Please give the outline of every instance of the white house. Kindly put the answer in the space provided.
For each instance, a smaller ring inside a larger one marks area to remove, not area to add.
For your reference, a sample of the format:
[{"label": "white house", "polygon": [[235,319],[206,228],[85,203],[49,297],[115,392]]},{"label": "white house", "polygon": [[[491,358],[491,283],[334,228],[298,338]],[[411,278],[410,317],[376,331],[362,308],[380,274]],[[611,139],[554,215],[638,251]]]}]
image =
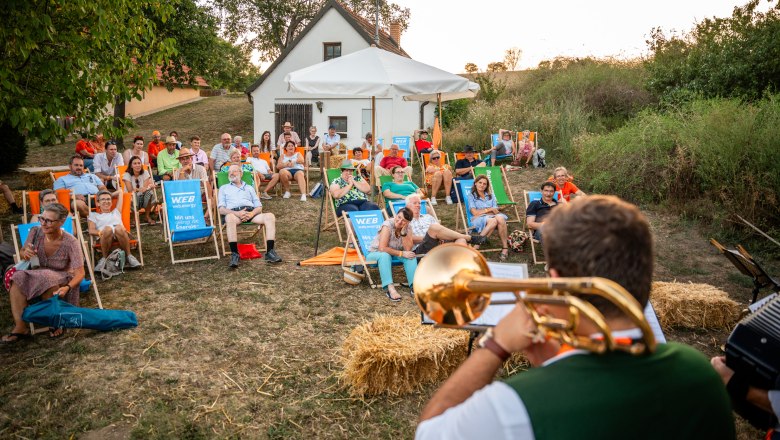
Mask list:
[{"label": "white house", "polygon": [[[314,124],[318,129],[318,134],[322,135],[331,124],[336,126],[345,144],[350,147],[360,145],[366,133],[371,131],[371,106],[370,97],[357,96],[315,96],[288,92],[284,78],[290,72],[369,47],[374,43],[375,25],[359,16],[336,0],[329,0],[307,26],[263,74],[246,92],[254,109],[254,140],[258,143],[263,132],[269,130],[275,142],[285,121],[291,121],[302,138],[308,133],[308,127]],[[392,136],[411,136],[415,129],[432,126],[435,102],[423,103],[405,100],[399,97],[376,99],[376,137],[385,140],[383,145],[388,146]],[[390,30],[394,37],[380,29],[380,39],[378,47],[405,57],[410,57],[399,45],[400,31],[397,26]]]}]

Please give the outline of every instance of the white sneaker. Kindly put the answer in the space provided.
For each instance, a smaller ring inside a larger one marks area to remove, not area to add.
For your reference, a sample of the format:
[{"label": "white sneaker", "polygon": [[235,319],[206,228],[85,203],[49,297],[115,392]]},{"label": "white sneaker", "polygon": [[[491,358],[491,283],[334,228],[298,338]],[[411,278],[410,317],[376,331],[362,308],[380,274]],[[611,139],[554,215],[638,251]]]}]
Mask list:
[{"label": "white sneaker", "polygon": [[430,204],[433,205],[437,205],[437,202],[436,197],[431,197],[430,200]]},{"label": "white sneaker", "polygon": [[287,191],[283,194],[283,198],[285,199],[289,199],[291,197],[291,193],[288,191]]},{"label": "white sneaker", "polygon": [[447,196],[445,199],[446,204],[449,205],[453,204],[453,202],[450,196]]},{"label": "white sneaker", "polygon": [[126,264],[131,268],[137,268],[141,266],[141,264],[133,255],[129,254],[126,257]]},{"label": "white sneaker", "polygon": [[266,192],[265,191],[261,193],[260,198],[265,200],[269,200],[272,199],[272,196],[271,196]]},{"label": "white sneaker", "polygon": [[307,196],[305,194],[301,195],[301,196],[300,200],[304,202],[307,200]]}]

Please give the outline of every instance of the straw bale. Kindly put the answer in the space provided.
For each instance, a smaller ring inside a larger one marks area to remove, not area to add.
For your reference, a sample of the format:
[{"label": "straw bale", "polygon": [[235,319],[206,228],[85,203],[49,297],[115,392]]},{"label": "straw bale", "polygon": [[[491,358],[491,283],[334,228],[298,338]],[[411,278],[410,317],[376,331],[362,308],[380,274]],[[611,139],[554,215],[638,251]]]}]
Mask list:
[{"label": "straw bale", "polygon": [[335,154],[330,156],[328,167],[332,169],[335,168],[340,168],[340,167],[343,162],[343,161],[347,159],[347,155],[345,154]]},{"label": "straw bale", "polygon": [[52,187],[52,183],[51,176],[48,170],[44,172],[32,173],[26,173],[22,176],[25,186],[26,190],[41,190]]},{"label": "straw bale", "polygon": [[692,329],[731,329],[740,317],[740,305],[729,297],[727,293],[713,286],[706,284],[683,283],[673,282],[653,282],[650,298],[661,325],[665,331],[675,327],[680,327]]},{"label": "straw bale", "polygon": [[351,394],[358,396],[368,396],[381,394],[400,395],[418,390],[426,384],[437,383],[447,378],[464,360],[466,356],[468,340],[468,332],[461,330],[442,329],[420,324],[419,316],[388,316],[378,315],[371,321],[356,327],[347,337],[342,346],[342,360],[344,367],[340,380],[350,388]]}]

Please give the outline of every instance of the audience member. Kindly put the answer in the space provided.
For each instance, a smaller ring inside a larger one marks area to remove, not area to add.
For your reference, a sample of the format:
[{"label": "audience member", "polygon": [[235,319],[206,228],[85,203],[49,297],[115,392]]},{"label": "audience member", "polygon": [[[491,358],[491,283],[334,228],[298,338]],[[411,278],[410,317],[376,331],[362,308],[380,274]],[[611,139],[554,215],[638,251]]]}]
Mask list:
[{"label": "audience member", "polygon": [[252,186],[247,184],[241,180],[242,174],[241,168],[237,166],[231,166],[229,170],[230,184],[220,186],[218,197],[218,213],[224,216],[229,245],[232,253],[229,267],[237,269],[240,259],[237,240],[237,225],[246,222],[250,222],[260,225],[264,225],[265,229],[267,250],[264,258],[267,262],[278,263],[282,261],[274,249],[275,245],[276,221],[273,213],[262,213],[262,204]]},{"label": "audience member", "polygon": [[526,130],[522,132],[522,138],[518,140],[518,146],[517,153],[514,159],[519,162],[524,158],[526,159],[524,166],[527,167],[531,161],[534,155],[536,149],[533,141],[530,140],[530,130]]},{"label": "audience member", "polygon": [[410,181],[412,178],[412,168],[402,156],[399,152],[400,148],[397,144],[392,144],[389,150],[389,155],[382,158],[378,166],[375,167],[377,183],[379,186],[379,177],[386,175],[391,175],[391,171],[395,166],[400,166],[409,179]]},{"label": "audience member", "polygon": [[106,142],[105,152],[96,154],[93,162],[95,175],[99,177],[107,188],[113,191],[118,189],[117,174],[117,166],[121,166],[125,163],[122,156],[117,153],[117,144],[113,141]]},{"label": "audience member", "polygon": [[[22,313],[32,299],[38,298],[45,300],[55,295],[62,297],[71,304],[79,306],[79,286],[84,277],[84,257],[79,239],[62,230],[63,222],[69,221],[67,209],[57,202],[43,206],[39,220],[41,225],[32,228],[23,247],[19,252],[19,257],[24,261],[38,260],[37,266],[26,270],[18,270],[11,276],[9,293],[10,307],[15,325],[10,333],[2,337],[1,342],[5,344],[15,343],[30,336],[28,325],[22,320]],[[49,335],[53,337],[61,336],[65,330],[61,328],[52,328]],[[79,157],[82,167],[84,161]]]},{"label": "audience member", "polygon": [[273,189],[279,181],[280,177],[279,173],[275,173],[268,162],[264,159],[260,158],[260,154],[261,150],[260,146],[255,144],[251,148],[251,152],[252,156],[248,159],[253,168],[255,173],[255,178],[258,183],[263,181],[267,182],[265,188],[260,195],[260,199],[271,199],[269,191]]},{"label": "audience member", "polygon": [[526,210],[526,225],[533,230],[533,238],[539,242],[542,240],[542,232],[544,220],[553,208],[559,204],[554,200],[555,186],[552,182],[546,181],[541,186],[542,199],[530,202]]},{"label": "audience member", "polygon": [[422,200],[419,194],[412,194],[406,197],[406,207],[413,213],[413,218],[410,222],[410,227],[413,234],[413,238],[414,246],[412,250],[419,256],[426,254],[432,249],[440,244],[448,242],[453,242],[463,244],[470,243],[474,245],[479,245],[484,244],[487,240],[487,237],[475,234],[473,235],[462,234],[445,227],[439,223],[435,217],[429,214],[421,214],[421,208]]},{"label": "audience member", "polygon": [[218,172],[222,167],[222,165],[230,159],[228,153],[231,148],[231,137],[229,133],[223,133],[221,136],[221,143],[215,145],[212,150],[209,157],[209,166],[212,172]]},{"label": "audience member", "polygon": [[105,139],[103,133],[98,133],[89,141],[96,154],[105,152]]},{"label": "audience member", "polygon": [[373,156],[375,162],[379,162],[384,156],[381,145],[374,142],[372,133],[370,132],[365,134],[365,139],[361,145],[361,149],[366,152],[366,159],[370,160]]},{"label": "audience member", "polygon": [[143,208],[145,212],[145,218],[147,223],[154,225],[155,221],[151,216],[155,211],[157,204],[155,200],[155,182],[150,172],[144,168],[141,159],[137,156],[132,156],[128,164],[126,173],[122,176],[125,186],[125,191],[132,194],[135,198],[136,202],[136,207],[139,209]]},{"label": "audience member", "polygon": [[432,205],[437,205],[436,195],[442,186],[446,195],[445,202],[449,205],[453,203],[450,194],[452,188],[453,174],[452,169],[448,164],[443,162],[442,157],[442,152],[435,150],[429,155],[429,164],[425,171],[425,180],[426,184],[431,186],[431,196],[430,201]]},{"label": "audience member", "polygon": [[5,198],[11,209],[11,212],[15,214],[21,214],[23,211],[17,204],[13,193],[9,186],[0,180],[0,191],[2,191]]},{"label": "audience member", "polygon": [[117,191],[117,200],[116,207],[112,210],[113,197],[111,193],[105,190],[101,190],[96,196],[97,204],[97,210],[90,213],[88,217],[88,232],[99,242],[102,257],[95,266],[95,270],[98,271],[105,265],[106,259],[111,251],[114,241],[118,242],[119,246],[125,253],[125,257],[126,265],[130,268],[137,268],[141,266],[140,262],[131,254],[129,232],[125,227],[122,221],[122,215],[121,210],[123,205],[124,191]]},{"label": "audience member", "polygon": [[415,146],[419,154],[430,153],[434,149],[432,144],[427,138],[429,133],[425,130],[415,130],[414,134],[415,140]]},{"label": "audience member", "polygon": [[355,147],[353,150],[353,158],[351,159],[351,163],[363,178],[368,179],[370,178],[370,172],[369,172],[371,164],[369,158],[364,158],[363,154],[363,150],[359,147]]},{"label": "audience member", "polygon": [[392,168],[392,174],[393,180],[382,185],[381,189],[384,197],[387,201],[389,207],[389,201],[405,199],[408,195],[417,193],[418,195],[422,192],[418,186],[409,180],[404,180],[405,176],[404,169],[400,166],[396,166]]},{"label": "audience member", "polygon": [[157,161],[158,165],[157,167],[158,175],[161,180],[173,180],[173,171],[181,165],[178,160],[179,152],[176,148],[176,141],[174,137],[170,136],[166,138],[166,149],[158,153]]},{"label": "audience member", "polygon": [[152,134],[152,141],[150,141],[147,147],[149,158],[153,168],[157,168],[157,157],[160,151],[163,151],[165,148],[165,144],[161,140],[161,135],[158,130],[154,130]]},{"label": "audience member", "polygon": [[38,195],[39,199],[40,213],[32,215],[30,221],[32,223],[36,223],[39,221],[40,215],[44,210],[45,206],[56,203],[59,203],[56,192],[51,189],[45,189],[40,191]]},{"label": "audience member", "polygon": [[393,302],[401,302],[401,297],[396,290],[393,283],[392,270],[392,257],[399,258],[403,264],[410,290],[410,295],[413,296],[413,282],[417,263],[416,254],[412,251],[413,243],[413,236],[409,228],[409,222],[413,219],[411,211],[407,208],[402,208],[395,216],[385,221],[381,226],[377,235],[368,247],[369,252],[366,258],[370,261],[376,261],[380,272],[381,284],[388,299]]},{"label": "audience member", "polygon": [[582,191],[571,181],[571,177],[565,167],[559,167],[554,170],[553,177],[553,182],[555,185],[555,189],[558,194],[558,201],[562,203],[566,203],[570,201],[572,193],[577,197],[586,196],[586,194]]},{"label": "audience member", "polygon": [[475,180],[471,191],[467,196],[469,208],[472,216],[471,223],[477,233],[488,238],[495,230],[498,230],[502,248],[498,258],[502,261],[506,260],[508,253],[508,248],[507,241],[508,237],[507,222],[507,216],[500,212],[495,196],[490,192],[490,182],[487,176],[483,175],[479,175]]},{"label": "audience member", "polygon": [[242,136],[234,136],[232,146],[240,152],[242,161],[246,160],[250,154],[250,150],[243,144],[243,140]]},{"label": "audience member", "polygon": [[259,145],[260,145],[261,152],[267,152],[271,153],[271,158],[275,160],[278,156],[278,152],[276,147],[273,144],[271,138],[271,132],[266,130],[262,133]]},{"label": "audience member", "polygon": [[92,172],[93,172],[93,163],[94,155],[98,153],[93,146],[89,141],[89,135],[86,131],[81,133],[81,138],[76,144],[75,149],[75,153],[79,155],[84,161],[84,166]]},{"label": "audience member", "polygon": [[224,163],[219,172],[228,172],[230,166],[235,165],[240,166],[244,172],[254,173],[254,169],[251,163],[246,163],[242,162],[241,152],[235,148],[231,148],[228,153],[229,161]]},{"label": "audience member", "polygon": [[182,146],[182,142],[179,140],[179,136],[177,132],[178,131],[171,131],[169,134],[169,136],[174,137],[176,140],[176,149],[179,150],[180,150]]},{"label": "audience member", "polygon": [[473,171],[475,167],[484,166],[486,165],[482,160],[475,158],[475,151],[474,147],[470,145],[466,145],[463,149],[464,156],[465,157],[456,161],[455,172],[457,178],[466,179],[473,179],[474,175]]},{"label": "audience member", "polygon": [[328,127],[328,131],[323,137],[322,144],[322,148],[327,157],[332,154],[335,154],[339,149],[341,139],[340,135],[336,133],[336,129],[335,125],[331,125]]},{"label": "audience member", "polygon": [[[213,186],[209,181],[208,173],[207,169],[203,166],[194,162],[195,155],[188,148],[182,148],[179,153],[178,160],[180,164],[179,168],[174,170],[173,180],[200,180],[202,183],[203,191],[201,194],[201,201],[205,208],[207,205],[206,198],[213,200]],[[210,211],[207,209],[205,213],[205,221],[210,224]]]},{"label": "audience member", "polygon": [[131,148],[126,149],[123,153],[123,163],[128,164],[131,158],[131,157],[135,156],[139,157],[144,165],[150,165],[149,156],[147,152],[143,151],[144,145],[144,138],[141,136],[135,136],[132,143]]},{"label": "audience member", "polygon": [[306,192],[306,184],[304,166],[304,158],[296,151],[296,147],[294,141],[288,141],[278,160],[277,167],[284,192],[283,198],[291,198],[290,187],[291,180],[295,180],[297,183],[301,192],[300,201],[307,201]]},{"label": "audience member", "polygon": [[[281,152],[286,144],[286,142],[292,140],[295,144],[295,146],[301,146],[301,141],[299,136],[296,132],[292,130],[294,128],[290,122],[286,121],[282,127],[283,132],[280,135],[277,140],[277,149]],[[291,138],[285,139],[284,134],[289,134]]]},{"label": "audience member", "polygon": [[308,164],[311,165],[312,162],[319,164],[319,155],[322,147],[320,138],[317,134],[317,130],[316,126],[310,126],[309,129],[309,134],[306,138],[307,155],[306,159]]},{"label": "audience member", "polygon": [[199,136],[192,136],[190,140],[192,159],[193,164],[200,165],[205,169],[209,167],[209,159],[208,155],[201,147],[201,140]]},{"label": "audience member", "polygon": [[490,155],[490,164],[495,165],[497,156],[504,156],[511,155],[514,159],[515,145],[512,139],[512,134],[511,130],[499,129],[499,140],[489,149],[483,152]]},{"label": "audience member", "polygon": [[54,182],[53,189],[69,189],[75,196],[75,208],[83,219],[89,215],[89,209],[87,203],[87,196],[94,195],[106,188],[101,179],[95,175],[90,173],[84,173],[84,163],[82,157],[75,155],[71,157],[69,168],[70,168],[70,173],[59,178]]},{"label": "audience member", "polygon": [[369,200],[367,196],[371,191],[370,185],[359,175],[352,175],[355,168],[349,160],[345,160],[341,165],[341,176],[333,180],[330,185],[329,190],[334,202],[337,217],[341,217],[343,212],[375,210],[380,210],[379,206]]}]

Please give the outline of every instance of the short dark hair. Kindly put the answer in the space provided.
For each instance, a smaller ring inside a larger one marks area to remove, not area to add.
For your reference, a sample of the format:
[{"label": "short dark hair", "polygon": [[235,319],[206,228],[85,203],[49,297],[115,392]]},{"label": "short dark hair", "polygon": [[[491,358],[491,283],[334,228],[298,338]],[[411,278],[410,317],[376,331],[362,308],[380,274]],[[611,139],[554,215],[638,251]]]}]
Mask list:
[{"label": "short dark hair", "polygon": [[52,189],[45,189],[39,192],[39,201],[42,203],[45,197],[50,194],[55,194],[56,196],[56,192]]},{"label": "short dark hair", "polygon": [[[653,242],[648,221],[637,207],[614,196],[593,195],[587,198],[579,198],[569,203],[557,206],[545,219],[543,233],[543,248],[549,267],[556,270],[561,277],[603,277],[616,282],[629,292],[644,308],[649,300],[653,271]],[[592,304],[607,317],[622,316],[622,312],[608,300],[594,295],[581,296]]]},{"label": "short dark hair", "polygon": [[542,183],[540,187],[541,190],[544,190],[545,187],[552,187],[553,190],[557,189],[556,188],[555,184],[549,181],[546,181]]},{"label": "short dark hair", "polygon": [[363,151],[361,147],[356,147],[353,149],[353,153],[360,152],[362,153]]},{"label": "short dark hair", "polygon": [[139,135],[138,135],[133,138],[133,143],[134,143],[139,140],[144,141],[144,137]]},{"label": "short dark hair", "polygon": [[80,155],[76,154],[76,155],[71,156],[69,164],[73,165],[74,160],[78,159],[83,161],[83,159]]},{"label": "short dark hair", "polygon": [[197,140],[201,140],[199,136],[195,135],[191,137],[190,140],[191,141]]}]

